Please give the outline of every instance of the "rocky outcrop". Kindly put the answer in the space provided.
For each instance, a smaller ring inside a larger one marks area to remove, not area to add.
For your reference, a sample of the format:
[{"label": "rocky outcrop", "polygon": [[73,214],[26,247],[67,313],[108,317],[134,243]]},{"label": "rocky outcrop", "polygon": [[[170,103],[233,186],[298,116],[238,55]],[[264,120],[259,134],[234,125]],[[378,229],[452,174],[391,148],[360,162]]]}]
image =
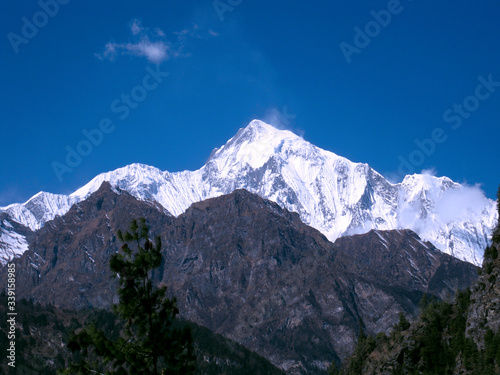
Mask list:
[{"label": "rocky outcrop", "polygon": [[[138,201],[127,193],[114,190],[107,182],[100,189],[83,202],[73,205],[68,213],[49,222],[30,237],[29,248],[20,258],[15,259],[16,267],[16,294],[17,298],[30,297],[43,303],[51,303],[56,306],[80,309],[87,308],[109,308],[115,296],[115,286],[109,271],[109,256],[120,247],[115,235],[118,228],[126,228],[132,219],[141,216],[147,216],[160,227],[171,219],[167,212],[160,209],[157,205]],[[0,275],[2,282],[5,286],[5,271]]]},{"label": "rocky outcrop", "polygon": [[471,296],[471,304],[468,315],[466,335],[472,339],[480,349],[485,349],[485,337],[488,330],[490,330],[495,334],[500,333],[500,258],[499,254],[500,250],[500,226],[498,226],[495,231],[493,244],[486,249],[483,264],[481,275],[473,288]]},{"label": "rocky outcrop", "polygon": [[414,314],[423,293],[430,292],[440,296],[451,296],[457,286],[465,289],[476,279],[476,267],[443,254],[428,243],[423,243],[413,231],[376,231],[339,240],[332,244],[318,231],[303,224],[297,214],[282,209],[278,205],[242,190],[234,193],[195,204],[176,220],[166,237],[166,264],[162,279],[176,291],[181,291],[179,302],[189,318],[244,344],[291,372],[326,370],[329,360],[345,358],[353,351],[359,330],[358,321],[362,321],[370,335],[389,331],[396,322],[400,311],[410,315]]},{"label": "rocky outcrop", "polygon": [[[400,324],[398,329],[388,337],[367,338],[357,346],[355,354],[347,360],[341,371],[342,375],[359,374],[377,374],[452,373],[456,375],[487,375],[500,373],[500,227],[498,224],[492,237],[492,245],[485,248],[483,264],[478,279],[471,289],[464,292],[457,293],[454,303],[431,303],[425,305],[420,316],[411,324]],[[457,267],[451,267],[454,271],[456,275]],[[443,279],[442,282],[450,282]]]},{"label": "rocky outcrop", "polygon": [[[390,331],[401,311],[410,316],[416,312],[418,302],[424,293],[430,293],[442,298],[452,295],[455,289],[469,286],[476,277],[476,267],[445,255],[410,231],[373,231],[367,234],[340,239],[333,244],[320,232],[304,224],[298,214],[287,211],[277,204],[243,190],[237,190],[231,194],[193,204],[185,213],[175,219],[159,205],[137,200],[127,193],[115,190],[105,182],[98,191],[37,231],[27,251],[16,261],[18,297],[30,297],[41,302],[69,308],[110,307],[115,299],[115,285],[108,268],[109,256],[119,248],[115,235],[118,229],[126,229],[132,218],[145,216],[152,235],[160,235],[163,243],[164,262],[153,276],[156,282],[166,283],[171,293],[176,296],[182,316],[230,338],[263,356],[289,373],[323,373],[332,361],[338,362],[352,353],[362,323],[369,334]],[[5,272],[0,272],[1,285],[5,284]]]}]

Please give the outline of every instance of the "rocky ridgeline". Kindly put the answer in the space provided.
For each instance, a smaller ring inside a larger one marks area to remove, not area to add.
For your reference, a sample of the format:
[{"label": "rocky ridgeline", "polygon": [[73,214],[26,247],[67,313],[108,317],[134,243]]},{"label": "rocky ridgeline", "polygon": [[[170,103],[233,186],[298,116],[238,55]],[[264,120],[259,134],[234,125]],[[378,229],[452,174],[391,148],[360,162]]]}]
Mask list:
[{"label": "rocky ridgeline", "polygon": [[[409,316],[415,316],[421,296],[426,292],[441,298],[452,296],[457,288],[464,289],[477,279],[477,267],[442,253],[427,242],[423,242],[412,230],[372,231],[366,234],[342,238],[333,244],[317,230],[304,224],[298,215],[282,208],[277,204],[244,190],[193,204],[184,214],[174,217],[156,203],[141,201],[105,182],[100,189],[83,201],[75,205],[64,215],[49,222],[29,238],[29,249],[16,261],[17,298],[28,297],[44,304],[51,303],[60,308],[82,309],[91,308],[109,308],[116,299],[114,280],[110,278],[109,257],[121,245],[114,235],[118,229],[126,229],[132,218],[146,216],[152,235],[161,237],[165,262],[154,274],[154,281],[168,284],[170,293],[177,297],[181,316],[202,325],[239,343],[263,356],[288,373],[325,373],[332,360],[338,363],[354,351],[361,323],[369,335],[388,333],[398,320],[400,311]],[[5,272],[0,270],[0,285],[5,285]]]},{"label": "rocky ridgeline", "polygon": [[[479,278],[470,289],[457,294],[453,303],[439,302],[426,300],[421,306],[421,312],[418,318],[410,324],[402,319],[389,336],[381,335],[374,337],[364,336],[359,341],[354,355],[347,360],[340,371],[341,375],[360,374],[372,375],[412,374],[494,375],[500,372],[500,223],[494,231],[492,245],[486,248]],[[332,365],[331,373],[338,373]]]},{"label": "rocky ridgeline", "polygon": [[494,333],[500,332],[500,258],[499,254],[500,250],[500,224],[496,229],[493,237],[494,241],[492,245],[486,249],[480,277],[472,290],[471,299],[471,305],[468,314],[466,335],[472,338],[480,349],[485,349],[485,337],[489,329]]},{"label": "rocky ridgeline", "polygon": [[426,174],[405,176],[401,183],[392,184],[367,164],[352,162],[345,158],[317,147],[289,131],[280,130],[255,119],[247,127],[243,128],[223,146],[214,150],[204,166],[197,170],[172,173],[142,164],[132,164],[97,176],[84,186],[69,195],[40,192],[23,204],[13,204],[0,209],[7,219],[0,223],[0,263],[4,264],[15,255],[22,254],[27,248],[24,231],[18,232],[13,222],[20,223],[34,231],[39,229],[49,221],[68,212],[73,204],[84,201],[107,180],[113,188],[123,190],[140,200],[158,203],[174,216],[179,216],[194,203],[222,195],[229,194],[238,189],[244,189],[277,203],[283,208],[298,213],[303,222],[319,230],[332,242],[342,236],[368,232],[372,229],[384,230],[409,229],[447,254],[480,266],[485,246],[489,243],[497,218],[494,201],[487,199],[479,189],[456,183],[446,177],[437,177]]}]

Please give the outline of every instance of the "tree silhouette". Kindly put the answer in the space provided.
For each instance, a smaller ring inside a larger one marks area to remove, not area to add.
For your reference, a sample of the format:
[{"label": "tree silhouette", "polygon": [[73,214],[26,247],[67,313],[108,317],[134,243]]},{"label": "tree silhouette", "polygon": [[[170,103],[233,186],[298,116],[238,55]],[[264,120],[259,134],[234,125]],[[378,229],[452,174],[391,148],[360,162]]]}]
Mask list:
[{"label": "tree silhouette", "polygon": [[119,337],[115,340],[108,338],[104,332],[91,325],[74,335],[67,346],[73,351],[79,351],[83,358],[81,362],[68,367],[62,374],[96,374],[96,369],[105,370],[105,374],[194,374],[195,358],[193,352],[191,332],[188,328],[176,328],[175,318],[179,312],[176,306],[176,298],[166,298],[167,286],[154,287],[151,277],[153,269],[158,268],[162,261],[160,238],[156,238],[154,245],[148,236],[149,229],[144,218],[131,221],[129,232],[118,231],[117,236],[123,244],[120,250],[111,256],[110,267],[119,284],[118,291],[119,303],[113,307],[118,318],[123,322],[123,328]]}]

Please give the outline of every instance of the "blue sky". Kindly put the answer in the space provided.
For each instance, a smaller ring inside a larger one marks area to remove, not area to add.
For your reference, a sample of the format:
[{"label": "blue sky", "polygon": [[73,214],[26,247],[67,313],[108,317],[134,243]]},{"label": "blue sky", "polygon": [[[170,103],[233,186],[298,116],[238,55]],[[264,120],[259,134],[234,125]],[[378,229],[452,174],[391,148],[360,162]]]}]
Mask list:
[{"label": "blue sky", "polygon": [[498,142],[500,138],[500,27],[500,4],[491,1],[465,2],[442,1],[431,3],[417,0],[363,1],[262,1],[258,0],[158,1],[3,0],[0,4],[0,127],[1,131],[0,206],[24,201],[41,190],[57,193],[71,193],[96,175],[137,161],[173,172],[201,167],[214,147],[218,147],[254,118],[280,122],[312,143],[357,162],[366,162],[392,181],[401,180],[403,173],[430,170],[459,182],[479,184],[492,199],[500,182]]}]

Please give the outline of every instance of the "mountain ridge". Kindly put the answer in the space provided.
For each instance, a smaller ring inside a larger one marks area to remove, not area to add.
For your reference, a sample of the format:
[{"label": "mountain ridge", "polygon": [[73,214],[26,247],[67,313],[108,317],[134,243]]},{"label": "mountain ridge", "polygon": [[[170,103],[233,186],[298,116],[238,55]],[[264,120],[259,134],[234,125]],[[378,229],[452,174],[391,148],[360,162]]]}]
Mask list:
[{"label": "mountain ridge", "polygon": [[[181,215],[174,217],[161,210],[152,202],[140,201],[125,191],[121,191],[104,182],[99,190],[83,201],[75,205],[65,215],[56,218],[34,233],[29,250],[16,260],[16,296],[63,308],[82,309],[93,307],[109,308],[116,299],[115,280],[110,278],[109,257],[120,247],[115,234],[118,229],[126,229],[131,218],[145,216],[150,226],[150,236],[161,236],[164,262],[152,275],[153,282],[166,284],[177,301],[182,316],[237,341],[267,358],[290,374],[307,373],[324,373],[332,360],[338,362],[350,354],[355,345],[360,317],[368,332],[375,334],[389,330],[397,322],[399,311],[413,316],[423,293],[446,296],[471,284],[477,277],[477,267],[442,253],[423,241],[412,231],[376,231],[351,237],[352,246],[332,243],[319,231],[303,223],[299,215],[244,189],[238,189],[230,194],[194,203]],[[367,247],[382,256],[370,256],[371,261],[362,265],[359,259],[368,259],[365,253]],[[413,275],[408,274],[406,262],[413,262],[416,269]],[[0,283],[4,285],[7,267],[0,268]],[[451,268],[442,267],[447,263],[453,263]],[[444,282],[432,282],[436,278]]]},{"label": "mountain ridge", "polygon": [[[239,188],[244,188],[299,214],[302,220],[320,231],[333,241],[342,236],[359,233],[365,233],[371,229],[412,229],[425,240],[429,240],[444,252],[477,265],[481,263],[483,250],[488,245],[496,218],[494,203],[472,189],[454,182],[448,178],[425,175],[406,176],[401,183],[392,184],[367,164],[352,162],[329,151],[322,150],[287,130],[280,130],[255,119],[219,148],[213,150],[206,163],[198,170],[173,173],[142,164],[132,164],[97,176],[88,183],[68,196],[41,192],[23,204],[14,204],[0,209],[13,219],[33,230],[40,228],[47,221],[68,211],[73,204],[83,200],[99,188],[103,181],[109,181],[114,187],[127,191],[138,199],[157,202],[176,217],[182,214],[192,203],[229,193]],[[452,207],[455,217],[446,213],[444,205]]]}]

